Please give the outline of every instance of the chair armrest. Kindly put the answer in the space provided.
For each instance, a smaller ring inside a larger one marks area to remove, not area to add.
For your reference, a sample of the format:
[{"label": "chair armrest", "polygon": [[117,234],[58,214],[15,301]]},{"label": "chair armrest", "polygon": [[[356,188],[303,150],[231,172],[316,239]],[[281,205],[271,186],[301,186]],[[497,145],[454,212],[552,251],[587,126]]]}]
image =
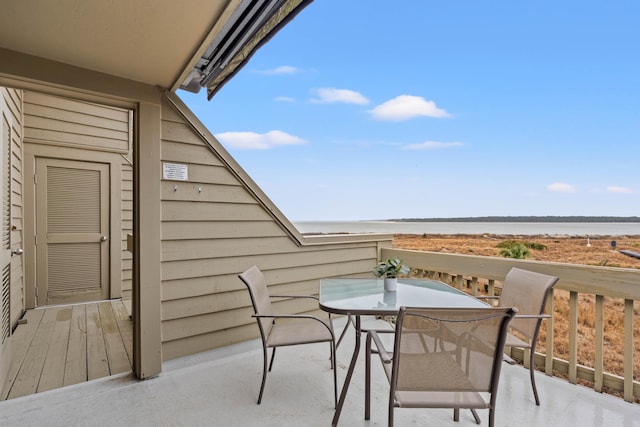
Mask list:
[{"label": "chair armrest", "polygon": [[319,301],[319,298],[315,296],[309,295],[270,295],[271,298],[304,298],[313,299],[317,301]]},{"label": "chair armrest", "polygon": [[478,295],[474,297],[477,299],[499,299],[500,297],[501,296],[496,296],[482,295]]},{"label": "chair armrest", "polygon": [[269,315],[259,314],[253,314],[252,317],[257,318],[271,318],[275,320],[278,319],[305,319],[314,320],[319,322],[324,325],[331,334],[331,336],[335,338],[334,333],[332,327],[323,320],[315,316],[308,315],[292,314],[273,314]]},{"label": "chair armrest", "polygon": [[530,315],[524,314],[520,315],[516,314],[513,319],[517,318],[524,319],[540,319],[551,318],[552,316],[548,314],[534,315]]},{"label": "chair armrest", "polygon": [[[270,295],[270,298],[283,298],[304,299],[312,299],[319,302],[319,298],[315,296],[311,295]],[[332,313],[327,313],[330,320],[332,319],[331,314]]]},{"label": "chair armrest", "polygon": [[368,332],[375,344],[377,348],[378,353],[383,363],[388,364],[392,362],[392,358],[386,350],[379,337],[375,329]]}]

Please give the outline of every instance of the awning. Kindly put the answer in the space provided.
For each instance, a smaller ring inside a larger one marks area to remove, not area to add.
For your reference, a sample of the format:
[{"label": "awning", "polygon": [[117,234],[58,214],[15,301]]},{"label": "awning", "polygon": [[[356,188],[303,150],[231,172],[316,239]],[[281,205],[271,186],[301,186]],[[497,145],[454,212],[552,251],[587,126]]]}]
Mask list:
[{"label": "awning", "polygon": [[181,89],[196,93],[203,87],[207,88],[209,100],[217,91],[244,66],[255,52],[313,0],[243,0],[234,12],[223,28],[217,35],[180,86]]}]

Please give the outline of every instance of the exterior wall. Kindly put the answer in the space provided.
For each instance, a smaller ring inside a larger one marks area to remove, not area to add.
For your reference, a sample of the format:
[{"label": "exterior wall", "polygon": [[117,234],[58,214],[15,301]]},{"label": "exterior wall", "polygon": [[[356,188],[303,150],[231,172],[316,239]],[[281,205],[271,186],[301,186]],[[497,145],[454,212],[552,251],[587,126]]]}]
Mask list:
[{"label": "exterior wall", "polygon": [[[368,241],[362,238],[350,243],[327,240],[312,244],[286,226],[292,227],[275,208],[265,206],[263,197],[257,197],[258,188],[232,160],[228,154],[199,123],[190,125],[196,118],[185,119],[174,107],[175,98],[167,98],[162,106],[161,162],[187,165],[188,181],[161,180],[161,280],[163,361],[193,353],[258,337],[259,333],[254,319],[249,294],[237,275],[255,263],[264,273],[272,293],[317,294],[319,282],[322,277],[368,275],[378,259],[379,239]],[[318,311],[317,303],[308,301],[300,303],[287,300],[276,303],[280,309],[303,313]]]},{"label": "exterior wall", "polygon": [[[111,232],[113,247],[109,256],[114,260],[110,274],[111,280],[112,297],[131,297],[132,255],[126,249],[126,235],[132,232],[133,188],[133,115],[131,110],[71,99],[58,97],[31,91],[24,91],[24,138],[28,145],[27,156],[33,156],[34,152],[47,156],[65,158],[80,157],[84,160],[111,163],[112,190],[118,194],[119,198],[112,198],[112,203],[118,206],[118,214],[111,219]],[[36,279],[30,273],[34,267],[28,262],[27,269],[27,286]],[[27,254],[27,262],[31,257]]]},{"label": "exterior wall", "polygon": [[[23,168],[23,147],[22,143],[23,127],[23,92],[11,89],[0,88],[0,94],[3,98],[12,118],[11,147],[11,181],[10,185],[11,191],[11,249],[15,250],[23,248],[23,178],[22,174]],[[11,293],[10,299],[11,303],[11,327],[14,328],[25,310],[24,291],[24,272],[23,257],[13,255],[11,259],[10,285]]]},{"label": "exterior wall", "polygon": [[[163,361],[259,336],[248,293],[237,275],[255,263],[263,270],[273,293],[293,293],[316,294],[322,277],[369,275],[381,248],[390,242],[391,236],[301,236],[188,109],[172,94],[166,94],[162,106],[160,161],[187,165],[189,180],[185,181],[164,180],[158,173],[161,194],[159,200],[161,224],[160,239],[159,290],[161,297],[159,314]],[[14,168],[20,168],[20,175],[29,176],[28,158],[34,157],[30,147],[47,147],[47,153],[64,158],[80,150],[87,156],[118,155],[119,161],[121,214],[119,218],[122,243],[117,249],[122,266],[122,292],[125,297],[132,295],[132,255],[127,251],[126,236],[133,228],[133,197],[134,179],[131,145],[126,153],[119,145],[111,153],[104,141],[104,130],[90,130],[94,144],[82,144],[71,134],[90,125],[82,122],[82,110],[69,112],[70,105],[93,108],[96,104],[65,99],[58,105],[56,97],[25,91],[24,96],[24,115],[14,149],[23,138],[29,150],[14,153]],[[302,313],[317,313],[317,303],[287,301],[276,302],[278,309]],[[18,231],[22,230],[22,197],[29,198],[21,184],[14,183],[14,213]],[[141,304],[156,305],[147,298],[138,298]],[[62,124],[53,119],[57,114],[63,114]],[[38,117],[43,112],[55,116],[45,119]],[[130,120],[128,139],[133,134]],[[105,118],[95,112],[87,115]]]}]

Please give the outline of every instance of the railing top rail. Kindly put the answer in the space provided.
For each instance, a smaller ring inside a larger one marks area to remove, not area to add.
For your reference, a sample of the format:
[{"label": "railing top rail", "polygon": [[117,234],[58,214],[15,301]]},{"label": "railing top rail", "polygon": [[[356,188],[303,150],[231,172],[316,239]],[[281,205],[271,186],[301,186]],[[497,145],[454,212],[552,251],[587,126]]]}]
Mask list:
[{"label": "railing top rail", "polygon": [[512,267],[517,267],[559,277],[560,279],[555,288],[620,298],[640,300],[640,270],[619,268],[560,263],[492,257],[396,249],[385,249],[381,250],[381,258],[400,257],[409,267],[501,281]]}]

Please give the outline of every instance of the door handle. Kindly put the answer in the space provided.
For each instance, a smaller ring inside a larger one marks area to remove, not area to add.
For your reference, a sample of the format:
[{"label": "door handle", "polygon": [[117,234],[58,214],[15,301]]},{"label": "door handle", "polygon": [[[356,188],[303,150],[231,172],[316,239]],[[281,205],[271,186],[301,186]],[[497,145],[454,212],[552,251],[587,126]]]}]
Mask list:
[{"label": "door handle", "polygon": [[12,255],[21,255],[25,252],[24,251],[22,248],[18,248],[14,250],[12,250]]},{"label": "door handle", "polygon": [[108,239],[108,237],[103,235],[102,237],[101,235],[100,241],[103,242],[107,241]]}]

